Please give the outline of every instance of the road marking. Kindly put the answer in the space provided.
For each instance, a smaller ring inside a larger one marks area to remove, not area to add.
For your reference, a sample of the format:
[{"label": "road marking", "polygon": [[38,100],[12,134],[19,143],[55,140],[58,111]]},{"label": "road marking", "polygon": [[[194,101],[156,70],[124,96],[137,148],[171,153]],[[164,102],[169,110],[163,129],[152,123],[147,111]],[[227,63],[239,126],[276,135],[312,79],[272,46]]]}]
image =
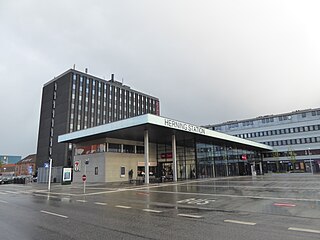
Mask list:
[{"label": "road marking", "polygon": [[157,213],[161,213],[162,211],[150,209],[142,209],[143,211],[148,212]]},{"label": "road marking", "polygon": [[272,205],[276,206],[285,207],[295,207],[296,205],[295,204],[285,203],[275,203]]},{"label": "road marking", "polygon": [[183,214],[178,214],[178,216],[192,218],[199,218],[197,219],[202,218],[204,217],[202,216],[197,215]]},{"label": "road marking", "polygon": [[108,204],[106,203],[98,202],[94,202],[94,204],[99,205],[104,205],[104,206]]},{"label": "road marking", "polygon": [[205,205],[211,202],[212,202],[216,201],[212,199],[201,199],[191,198],[187,198],[189,199],[184,199],[176,202],[179,203],[183,203],[192,204],[201,205]]},{"label": "road marking", "polygon": [[6,193],[17,194],[19,193],[17,192],[9,191],[5,191]]},{"label": "road marking", "polygon": [[1,200],[0,201],[2,203],[9,203],[7,201]]},{"label": "road marking", "polygon": [[311,202],[309,201],[316,202],[320,202],[320,199],[310,199],[292,198],[285,198],[261,196],[247,195],[235,195],[227,194],[201,193],[181,192],[165,191],[161,191],[149,190],[147,191],[155,193],[174,194],[188,195],[207,196],[223,197],[240,198],[246,198],[259,199],[274,200],[293,201],[306,201]]},{"label": "road marking", "polygon": [[46,211],[42,210],[39,212],[43,213],[55,216],[63,218],[68,218],[68,216],[58,214]]},{"label": "road marking", "polygon": [[293,227],[289,227],[288,230],[297,231],[304,232],[315,233],[319,233],[320,235],[320,231],[318,230],[309,229],[297,228]]},{"label": "road marking", "polygon": [[118,208],[129,209],[133,207],[128,206],[118,205],[114,206]]},{"label": "road marking", "polygon": [[88,201],[84,200],[75,200],[78,202],[86,203]]},{"label": "road marking", "polygon": [[0,192],[0,194],[5,195],[8,193]]},{"label": "road marking", "polygon": [[253,222],[248,222],[233,220],[224,220],[224,222],[231,223],[241,224],[246,225],[252,225],[252,226],[257,224]]}]

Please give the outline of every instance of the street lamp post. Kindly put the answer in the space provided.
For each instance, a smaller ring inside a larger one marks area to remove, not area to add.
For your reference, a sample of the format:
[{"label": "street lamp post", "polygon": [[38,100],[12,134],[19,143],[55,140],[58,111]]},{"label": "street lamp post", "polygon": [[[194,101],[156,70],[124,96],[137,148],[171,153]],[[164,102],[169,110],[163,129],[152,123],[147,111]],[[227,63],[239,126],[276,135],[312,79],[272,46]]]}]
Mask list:
[{"label": "street lamp post", "polygon": [[51,180],[52,166],[52,159],[50,156],[49,161],[49,170],[48,185],[48,190],[50,193],[51,185]]},{"label": "street lamp post", "polygon": [[[86,167],[89,163],[89,159],[87,159],[85,160],[84,173],[85,178],[86,176]],[[86,189],[86,178],[83,182],[83,186],[84,188],[83,189],[85,195]]]},{"label": "street lamp post", "polygon": [[309,159],[311,171],[312,175],[313,173],[313,167],[311,159],[311,152],[309,147],[308,150]]}]

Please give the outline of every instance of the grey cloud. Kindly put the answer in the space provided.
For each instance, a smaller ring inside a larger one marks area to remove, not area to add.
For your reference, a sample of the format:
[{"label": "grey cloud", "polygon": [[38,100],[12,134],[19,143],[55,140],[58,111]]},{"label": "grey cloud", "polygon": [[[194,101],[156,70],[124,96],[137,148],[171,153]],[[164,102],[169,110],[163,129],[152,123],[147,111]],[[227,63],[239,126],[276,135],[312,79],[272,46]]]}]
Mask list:
[{"label": "grey cloud", "polygon": [[1,90],[0,110],[1,114],[0,134],[7,137],[0,140],[0,153],[27,155],[36,151],[39,111],[42,85],[75,64],[80,71],[87,67],[90,73],[97,76],[109,78],[111,73],[115,73],[117,78],[133,88],[160,97],[162,115],[197,124],[209,124],[307,108],[319,107],[319,94],[320,33],[317,26],[320,21],[318,1],[195,1],[188,0],[174,1],[128,1],[111,1],[0,1],[0,10],[1,51],[0,60]]}]

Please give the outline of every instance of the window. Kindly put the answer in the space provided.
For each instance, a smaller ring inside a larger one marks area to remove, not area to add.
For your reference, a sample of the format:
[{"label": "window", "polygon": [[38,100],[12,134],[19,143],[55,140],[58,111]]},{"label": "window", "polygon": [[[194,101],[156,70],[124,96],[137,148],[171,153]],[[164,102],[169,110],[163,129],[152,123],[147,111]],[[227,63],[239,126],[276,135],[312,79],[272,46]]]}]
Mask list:
[{"label": "window", "polygon": [[306,113],[302,113],[302,118],[305,118],[306,117]]},{"label": "window", "polygon": [[135,146],[133,145],[123,145],[123,152],[126,153],[134,153],[135,151]]},{"label": "window", "polygon": [[109,143],[109,152],[121,152],[121,144],[119,144]]},{"label": "window", "polygon": [[122,166],[120,168],[120,177],[125,177],[125,168],[126,167]]},{"label": "window", "polygon": [[95,167],[95,175],[98,175],[98,167]]},{"label": "window", "polygon": [[136,146],[136,153],[139,154],[144,154],[144,146]]}]

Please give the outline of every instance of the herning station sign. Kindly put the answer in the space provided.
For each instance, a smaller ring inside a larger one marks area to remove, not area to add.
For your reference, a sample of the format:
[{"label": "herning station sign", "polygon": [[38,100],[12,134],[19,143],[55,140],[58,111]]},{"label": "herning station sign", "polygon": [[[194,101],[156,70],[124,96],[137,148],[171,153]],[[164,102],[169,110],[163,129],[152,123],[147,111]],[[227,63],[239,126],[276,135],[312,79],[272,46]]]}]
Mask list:
[{"label": "herning station sign", "polygon": [[164,121],[164,125],[168,127],[173,128],[180,130],[186,131],[199,134],[205,134],[205,129],[201,127],[190,124],[177,121],[176,120],[168,119],[165,118]]}]

